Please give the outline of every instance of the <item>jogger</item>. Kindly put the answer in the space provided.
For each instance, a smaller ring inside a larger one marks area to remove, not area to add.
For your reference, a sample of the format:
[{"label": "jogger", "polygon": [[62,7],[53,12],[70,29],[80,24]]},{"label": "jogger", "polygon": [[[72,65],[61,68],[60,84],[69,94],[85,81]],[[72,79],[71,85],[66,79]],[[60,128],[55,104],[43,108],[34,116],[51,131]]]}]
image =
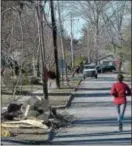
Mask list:
[{"label": "jogger", "polygon": [[128,85],[123,82],[123,75],[119,74],[121,75],[118,75],[118,82],[113,85],[111,91],[111,93],[114,97],[114,104],[116,105],[117,111],[117,118],[120,132],[121,131],[123,130],[123,121],[125,110],[126,110],[127,102],[126,96],[131,95],[131,90]]}]

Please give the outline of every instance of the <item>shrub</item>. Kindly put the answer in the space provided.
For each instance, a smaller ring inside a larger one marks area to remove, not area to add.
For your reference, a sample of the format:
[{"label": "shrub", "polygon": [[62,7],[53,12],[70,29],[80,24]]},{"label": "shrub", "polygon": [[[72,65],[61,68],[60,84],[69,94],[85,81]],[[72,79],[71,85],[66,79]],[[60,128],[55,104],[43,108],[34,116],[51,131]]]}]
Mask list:
[{"label": "shrub", "polygon": [[36,85],[40,84],[40,78],[33,76],[29,78],[30,85],[31,84],[36,84]]},{"label": "shrub", "polygon": [[22,76],[22,81],[19,83],[23,85],[28,85],[29,83],[29,81],[28,76]]}]

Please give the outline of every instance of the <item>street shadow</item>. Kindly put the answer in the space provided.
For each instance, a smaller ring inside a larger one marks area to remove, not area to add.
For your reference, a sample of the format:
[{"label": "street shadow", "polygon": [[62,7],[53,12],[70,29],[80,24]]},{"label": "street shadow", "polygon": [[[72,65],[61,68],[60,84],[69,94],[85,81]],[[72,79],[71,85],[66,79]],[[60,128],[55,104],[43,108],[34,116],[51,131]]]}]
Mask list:
[{"label": "street shadow", "polygon": [[110,87],[106,88],[87,88],[83,87],[79,87],[76,89],[83,91],[83,90],[87,91],[88,90],[89,91],[90,90],[94,91],[93,90],[97,91],[98,90],[104,90],[102,91],[106,90],[110,90],[111,88]]},{"label": "street shadow", "polygon": [[100,97],[111,96],[109,92],[104,92],[106,93],[74,93],[74,96],[77,97],[82,97],[80,98],[87,97]]},{"label": "street shadow", "polygon": [[49,96],[68,96],[72,93],[68,92],[70,93],[49,93]]},{"label": "street shadow", "polygon": [[[89,107],[98,106],[102,106],[107,108],[108,107],[114,107],[115,109],[115,106],[112,101],[107,101],[101,102],[103,101],[93,102],[88,102],[84,101],[86,102],[72,102],[71,105],[73,107],[81,107],[79,108],[84,107]],[[131,101],[128,101],[127,104],[127,106],[131,106]]]},{"label": "street shadow", "polygon": [[98,80],[99,81],[116,81],[116,78],[112,77],[100,77],[99,75]]},{"label": "street shadow", "polygon": [[[128,137],[128,134],[132,135],[131,134],[131,130],[125,130],[121,132],[120,133],[117,129],[115,132],[115,130],[113,131],[103,132],[87,133],[79,134],[78,132],[73,134],[68,134],[66,133],[62,135],[57,135],[55,136],[56,140],[51,144],[58,145],[80,145],[87,144],[85,145],[92,144],[109,144],[110,142],[111,146],[113,144],[131,144],[131,137]],[[79,126],[78,124],[82,125],[86,124],[88,126],[92,126],[93,123],[93,127],[96,123],[96,126],[102,126],[102,125],[106,126],[106,125],[110,127],[113,126],[117,126],[117,122],[116,118],[107,118],[105,119],[99,119],[91,120],[87,119],[77,120],[72,123],[75,126]],[[124,124],[127,125],[127,124],[131,124],[131,117],[126,117],[124,120]],[[117,138],[121,135],[123,135],[123,138]],[[114,136],[111,138],[109,138],[109,136]],[[83,138],[80,140],[78,139],[81,138],[81,137]],[[57,141],[58,137],[60,139]],[[99,138],[95,137],[98,136],[99,136]],[[87,141],[86,138],[87,137],[88,137]],[[102,137],[105,136],[105,138]],[[108,138],[106,137],[107,135],[108,137]],[[62,141],[59,140],[62,139]],[[84,138],[85,136],[85,139],[83,139]],[[89,138],[91,137],[92,139]],[[72,137],[72,141],[71,139]]]},{"label": "street shadow", "polygon": [[106,136],[107,134],[107,136],[111,135],[115,135],[120,134],[120,135],[131,134],[131,130],[127,130],[122,132],[117,131],[109,132],[105,132],[91,133],[80,134],[76,134],[62,135],[56,135],[56,139],[57,137],[59,138],[63,138],[74,137],[72,138],[76,137],[76,138],[80,137],[84,137],[89,136],[87,137],[94,136]]},{"label": "street shadow", "polygon": [[90,107],[97,106],[110,107],[114,107],[113,102],[112,101],[106,102],[108,101],[102,102],[88,102],[84,101],[86,102],[73,102],[71,103],[72,107],[80,107],[81,109],[82,105],[84,107]]},{"label": "street shadow", "polygon": [[65,90],[70,89],[75,89],[75,87],[60,87],[60,89],[67,89]]},{"label": "street shadow", "polygon": [[[97,126],[104,124],[102,125],[109,126],[117,126],[118,124],[117,123],[117,119],[115,118],[106,118],[108,119],[102,118],[104,119],[92,119],[94,120],[87,119],[83,119],[79,120],[79,119],[72,122],[73,125],[95,125],[93,124],[99,125]],[[126,117],[125,116],[124,121],[125,126],[127,124],[131,124],[131,117]]]},{"label": "street shadow", "polygon": [[131,136],[129,139],[127,136],[123,138],[118,138],[114,137],[116,138],[112,138],[102,139],[104,138],[100,139],[86,140],[76,140],[78,139],[74,140],[70,140],[56,141],[52,142],[52,145],[87,145],[94,144],[98,145],[96,144],[105,145],[107,144],[108,146],[109,144],[114,145],[121,145],[119,144],[124,145],[131,145]]}]

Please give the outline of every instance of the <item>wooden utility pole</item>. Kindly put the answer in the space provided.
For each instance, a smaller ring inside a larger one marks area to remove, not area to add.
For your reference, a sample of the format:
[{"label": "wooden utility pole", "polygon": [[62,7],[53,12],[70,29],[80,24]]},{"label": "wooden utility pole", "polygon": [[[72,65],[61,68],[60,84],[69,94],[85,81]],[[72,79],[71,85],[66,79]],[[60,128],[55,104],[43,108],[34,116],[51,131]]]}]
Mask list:
[{"label": "wooden utility pole", "polygon": [[[59,21],[60,27],[61,37],[61,41],[62,55],[63,61],[65,61],[66,63],[65,54],[64,43],[64,39],[63,28],[61,16],[61,13],[59,0],[57,1],[58,3],[58,11]],[[65,67],[65,80],[68,81],[67,76],[67,64]],[[63,70],[62,72],[62,80],[63,78]]]},{"label": "wooden utility pole", "polygon": [[47,79],[47,73],[45,61],[45,47],[44,36],[44,32],[43,21],[44,17],[43,14],[44,16],[43,12],[44,6],[43,5],[43,1],[40,1],[38,5],[37,11],[38,17],[40,21],[39,20],[40,24],[39,22],[40,26],[41,38],[41,45],[40,49],[41,53],[41,62],[42,66],[41,64],[42,68],[42,75],[43,89],[43,94],[45,99],[48,99],[48,94]]},{"label": "wooden utility pole", "polygon": [[72,26],[72,12],[71,14],[71,53],[72,57],[71,55],[72,63],[72,69],[74,66],[74,59],[73,46],[73,39]]},{"label": "wooden utility pole", "polygon": [[53,0],[50,0],[51,14],[52,28],[53,39],[54,51],[55,60],[56,68],[56,77],[57,75],[56,79],[56,83],[58,88],[60,88],[60,77],[58,63],[58,58],[57,43],[57,31],[55,19],[54,14],[54,9]]}]

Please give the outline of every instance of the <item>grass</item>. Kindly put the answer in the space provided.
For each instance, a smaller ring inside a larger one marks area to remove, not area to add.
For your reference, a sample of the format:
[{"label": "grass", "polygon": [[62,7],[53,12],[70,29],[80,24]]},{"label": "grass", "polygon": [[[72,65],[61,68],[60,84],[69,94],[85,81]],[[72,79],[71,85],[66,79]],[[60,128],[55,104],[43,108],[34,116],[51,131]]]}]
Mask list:
[{"label": "grass", "polygon": [[[51,90],[50,93],[52,93],[52,95],[49,95],[50,104],[53,105],[64,105],[68,99],[68,96],[70,95],[63,95],[63,93],[68,93],[70,94],[77,85],[80,79],[79,77],[78,79],[69,81],[69,86],[66,85],[68,84],[62,84],[61,82],[61,87],[60,89],[56,88]],[[42,85],[23,85],[21,89],[21,86],[18,86],[17,89],[17,93],[16,98],[21,98],[23,96],[30,96],[27,94],[38,90],[42,90]],[[12,91],[8,89],[6,89],[3,85],[2,87],[1,100],[1,104],[2,106],[6,106],[14,100],[14,98],[12,96]],[[53,93],[55,93],[54,97],[53,94]],[[58,96],[57,94],[58,92]]]},{"label": "grass", "polygon": [[131,74],[123,74],[125,82],[126,81],[131,81],[132,77]]},{"label": "grass", "polygon": [[131,74],[124,74],[124,77],[129,78],[131,78]]},{"label": "grass", "polygon": [[1,106],[7,106],[9,103],[13,101],[13,97],[12,99],[11,95],[2,95],[1,93]]}]

